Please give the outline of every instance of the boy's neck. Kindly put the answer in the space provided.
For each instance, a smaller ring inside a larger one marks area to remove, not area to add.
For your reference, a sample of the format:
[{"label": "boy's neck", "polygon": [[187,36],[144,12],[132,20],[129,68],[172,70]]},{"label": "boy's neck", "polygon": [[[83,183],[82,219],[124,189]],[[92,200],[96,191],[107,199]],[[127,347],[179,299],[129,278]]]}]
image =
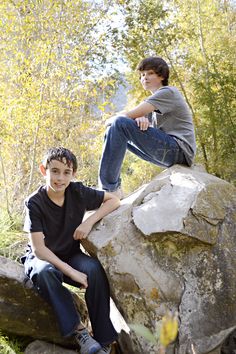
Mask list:
[{"label": "boy's neck", "polygon": [[61,206],[63,206],[65,197],[65,193],[64,191],[60,192],[54,192],[51,188],[47,186],[46,188],[47,194],[50,200],[51,199],[56,205]]},{"label": "boy's neck", "polygon": [[164,86],[162,85],[159,86],[152,90],[149,91],[153,94],[158,90]]}]

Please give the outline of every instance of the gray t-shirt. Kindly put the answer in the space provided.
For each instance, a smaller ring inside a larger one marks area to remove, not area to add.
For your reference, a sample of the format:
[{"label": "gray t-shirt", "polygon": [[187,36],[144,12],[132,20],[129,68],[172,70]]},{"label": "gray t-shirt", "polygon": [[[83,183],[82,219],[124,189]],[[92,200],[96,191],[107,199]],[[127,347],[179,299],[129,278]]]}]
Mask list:
[{"label": "gray t-shirt", "polygon": [[177,88],[170,86],[164,86],[159,89],[152,95],[148,97],[145,101],[151,104],[155,107],[155,111],[149,114],[148,118],[150,121],[152,126],[155,128],[161,129],[169,135],[173,136],[183,151],[187,162],[190,167],[193,162],[196,151],[196,146],[193,122],[192,115],[188,106],[184,98]]}]

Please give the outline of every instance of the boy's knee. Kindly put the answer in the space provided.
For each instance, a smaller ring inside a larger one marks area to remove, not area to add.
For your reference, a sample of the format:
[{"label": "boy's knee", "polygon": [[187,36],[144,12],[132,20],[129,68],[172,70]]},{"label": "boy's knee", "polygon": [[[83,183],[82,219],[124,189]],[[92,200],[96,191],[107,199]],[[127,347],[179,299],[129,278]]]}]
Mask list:
[{"label": "boy's knee", "polygon": [[134,122],[132,122],[133,120],[127,117],[123,116],[119,116],[114,120],[113,125],[114,126],[119,129],[119,128],[123,128],[128,126]]},{"label": "boy's knee", "polygon": [[37,282],[41,284],[52,283],[59,280],[61,283],[62,279],[62,273],[53,266],[49,264],[43,268],[36,274]]}]

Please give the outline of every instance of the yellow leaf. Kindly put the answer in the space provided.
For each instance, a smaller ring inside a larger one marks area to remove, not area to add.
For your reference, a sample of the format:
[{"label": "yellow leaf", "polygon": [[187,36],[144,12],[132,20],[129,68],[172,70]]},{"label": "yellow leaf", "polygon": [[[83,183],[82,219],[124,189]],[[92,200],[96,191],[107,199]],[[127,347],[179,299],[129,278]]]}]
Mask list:
[{"label": "yellow leaf", "polygon": [[154,299],[154,301],[159,299],[159,294],[157,289],[156,288],[152,288],[151,293],[150,291],[150,296],[153,301]]},{"label": "yellow leaf", "polygon": [[166,347],[173,341],[174,341],[177,335],[178,331],[178,325],[177,314],[174,315],[174,316],[170,313],[169,313],[162,318],[162,323],[160,331],[160,343],[165,347]]}]

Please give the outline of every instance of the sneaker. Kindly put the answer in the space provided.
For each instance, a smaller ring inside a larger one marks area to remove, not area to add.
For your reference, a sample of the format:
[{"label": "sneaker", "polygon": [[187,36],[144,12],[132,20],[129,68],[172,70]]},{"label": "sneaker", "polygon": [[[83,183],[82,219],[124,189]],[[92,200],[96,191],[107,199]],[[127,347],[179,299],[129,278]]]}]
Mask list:
[{"label": "sneaker", "polygon": [[88,329],[84,329],[76,331],[75,338],[77,342],[80,346],[80,354],[94,354],[101,350],[102,349],[101,345],[95,340],[91,337],[87,330]]},{"label": "sneaker", "polygon": [[97,354],[110,354],[112,349],[111,346],[108,346],[104,347],[100,350],[99,350]]}]

